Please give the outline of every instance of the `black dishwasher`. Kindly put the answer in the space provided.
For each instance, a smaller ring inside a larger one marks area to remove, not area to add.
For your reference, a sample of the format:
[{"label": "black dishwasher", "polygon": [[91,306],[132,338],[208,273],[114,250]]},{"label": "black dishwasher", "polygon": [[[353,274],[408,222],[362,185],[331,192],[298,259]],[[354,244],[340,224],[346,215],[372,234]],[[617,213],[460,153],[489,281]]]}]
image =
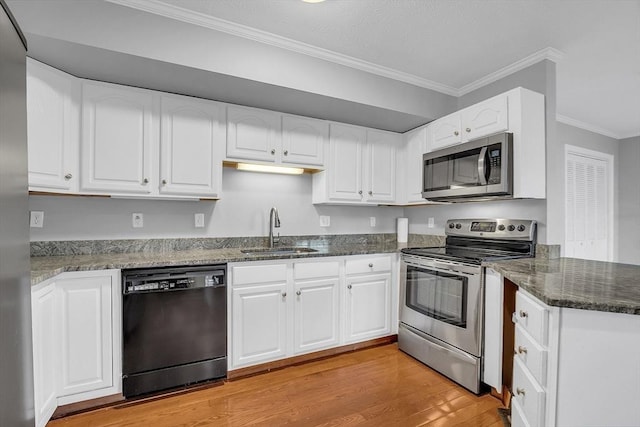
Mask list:
[{"label": "black dishwasher", "polygon": [[122,270],[123,294],[123,393],[125,398],[214,379],[225,378],[227,373],[226,265],[136,269]]}]

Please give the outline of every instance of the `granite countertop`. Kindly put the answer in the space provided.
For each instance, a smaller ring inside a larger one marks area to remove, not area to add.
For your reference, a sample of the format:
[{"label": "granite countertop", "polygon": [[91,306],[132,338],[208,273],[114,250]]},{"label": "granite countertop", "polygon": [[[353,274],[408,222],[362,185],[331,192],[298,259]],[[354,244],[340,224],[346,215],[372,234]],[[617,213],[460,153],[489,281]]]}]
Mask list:
[{"label": "granite countertop", "polygon": [[640,315],[640,266],[570,258],[544,259],[538,257],[486,263],[486,267],[492,268],[521,288],[550,306]]},{"label": "granite countertop", "polygon": [[141,268],[186,265],[203,265],[232,262],[289,259],[295,259],[380,253],[394,253],[407,245],[394,242],[380,242],[371,244],[332,244],[316,246],[309,245],[317,252],[294,254],[246,254],[241,252],[242,248],[201,249],[168,251],[159,253],[153,252],[120,253],[106,254],[91,254],[56,256],[40,256],[31,258],[31,284],[35,285],[62,272],[113,269]]}]

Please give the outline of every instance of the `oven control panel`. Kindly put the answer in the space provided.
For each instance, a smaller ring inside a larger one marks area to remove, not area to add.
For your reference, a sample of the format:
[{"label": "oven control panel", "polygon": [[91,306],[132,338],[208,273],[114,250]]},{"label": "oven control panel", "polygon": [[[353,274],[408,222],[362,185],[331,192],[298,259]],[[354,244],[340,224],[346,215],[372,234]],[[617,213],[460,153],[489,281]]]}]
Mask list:
[{"label": "oven control panel", "polygon": [[535,220],[503,219],[451,219],[447,221],[445,229],[445,234],[449,236],[472,237],[498,239],[520,240],[535,241],[537,224]]}]

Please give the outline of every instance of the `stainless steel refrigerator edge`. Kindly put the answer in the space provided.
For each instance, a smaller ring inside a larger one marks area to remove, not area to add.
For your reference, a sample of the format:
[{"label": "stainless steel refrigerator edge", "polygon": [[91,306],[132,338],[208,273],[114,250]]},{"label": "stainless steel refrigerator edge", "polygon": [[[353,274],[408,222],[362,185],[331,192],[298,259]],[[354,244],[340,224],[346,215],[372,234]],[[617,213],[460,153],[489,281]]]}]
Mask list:
[{"label": "stainless steel refrigerator edge", "polygon": [[32,361],[30,270],[28,212],[27,147],[26,86],[26,43],[5,2],[0,0],[0,386],[0,426],[18,427],[34,425],[33,369]]}]

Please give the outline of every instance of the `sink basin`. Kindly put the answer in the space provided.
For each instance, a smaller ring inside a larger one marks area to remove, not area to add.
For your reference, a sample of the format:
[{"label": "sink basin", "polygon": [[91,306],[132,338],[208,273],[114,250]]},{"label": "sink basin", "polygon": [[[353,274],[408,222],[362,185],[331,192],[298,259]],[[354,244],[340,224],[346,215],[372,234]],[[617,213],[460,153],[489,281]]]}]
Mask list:
[{"label": "sink basin", "polygon": [[277,255],[300,254],[317,252],[317,250],[312,248],[304,247],[277,247],[273,248],[262,248],[242,249],[241,252],[248,255]]}]

